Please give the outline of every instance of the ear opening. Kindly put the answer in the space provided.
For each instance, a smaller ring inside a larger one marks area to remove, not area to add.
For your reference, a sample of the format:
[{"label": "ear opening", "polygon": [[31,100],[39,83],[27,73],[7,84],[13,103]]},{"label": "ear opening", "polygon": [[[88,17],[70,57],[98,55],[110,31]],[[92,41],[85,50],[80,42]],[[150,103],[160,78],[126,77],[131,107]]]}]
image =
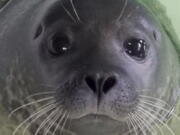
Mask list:
[{"label": "ear opening", "polygon": [[36,29],[34,37],[34,39],[36,39],[42,34],[43,30],[43,26],[40,24]]}]

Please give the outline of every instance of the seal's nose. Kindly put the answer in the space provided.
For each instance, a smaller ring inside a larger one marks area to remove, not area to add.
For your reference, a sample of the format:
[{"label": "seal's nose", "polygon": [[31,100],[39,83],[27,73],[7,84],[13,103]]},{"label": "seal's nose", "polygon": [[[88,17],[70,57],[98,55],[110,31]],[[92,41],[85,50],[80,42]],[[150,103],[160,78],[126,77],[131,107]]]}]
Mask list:
[{"label": "seal's nose", "polygon": [[113,75],[106,75],[94,74],[92,75],[88,75],[85,77],[85,81],[89,88],[95,93],[99,96],[104,95],[102,94],[106,94],[115,86],[116,82],[116,77]]}]

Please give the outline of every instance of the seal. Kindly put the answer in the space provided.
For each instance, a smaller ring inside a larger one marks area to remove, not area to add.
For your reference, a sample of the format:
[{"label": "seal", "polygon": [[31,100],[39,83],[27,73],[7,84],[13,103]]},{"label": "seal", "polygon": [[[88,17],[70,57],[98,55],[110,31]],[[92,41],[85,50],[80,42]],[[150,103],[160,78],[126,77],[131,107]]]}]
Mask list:
[{"label": "seal", "polygon": [[171,134],[174,132],[167,126],[166,122],[173,113],[179,94],[179,57],[177,52],[173,43],[161,24],[151,12],[136,0],[50,0],[33,0],[29,1],[25,0],[14,0],[9,2],[6,6],[0,13],[0,45],[0,72],[1,104],[4,109],[15,120],[20,122],[11,135],[16,135],[21,128],[25,127],[22,134],[29,132],[34,135],[55,135],[64,134],[70,135],[74,134],[81,135],[112,135],[139,134],[150,135],[160,131],[160,125],[165,125]]}]

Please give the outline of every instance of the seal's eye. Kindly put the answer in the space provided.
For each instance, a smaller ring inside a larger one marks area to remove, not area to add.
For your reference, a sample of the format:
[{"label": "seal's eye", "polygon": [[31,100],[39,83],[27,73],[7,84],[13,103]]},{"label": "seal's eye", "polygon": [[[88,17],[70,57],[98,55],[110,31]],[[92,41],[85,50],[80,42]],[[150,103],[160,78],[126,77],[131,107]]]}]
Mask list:
[{"label": "seal's eye", "polygon": [[134,38],[130,38],[132,39],[129,39],[124,42],[124,48],[126,53],[130,56],[136,59],[137,60],[142,60],[146,58],[147,52],[148,47],[145,41],[146,40]]},{"label": "seal's eye", "polygon": [[68,37],[64,35],[63,36],[60,34],[56,35],[54,35],[50,41],[49,46],[48,44],[48,49],[51,54],[55,56],[59,56],[64,54],[70,50],[71,48],[71,46],[70,41]]}]

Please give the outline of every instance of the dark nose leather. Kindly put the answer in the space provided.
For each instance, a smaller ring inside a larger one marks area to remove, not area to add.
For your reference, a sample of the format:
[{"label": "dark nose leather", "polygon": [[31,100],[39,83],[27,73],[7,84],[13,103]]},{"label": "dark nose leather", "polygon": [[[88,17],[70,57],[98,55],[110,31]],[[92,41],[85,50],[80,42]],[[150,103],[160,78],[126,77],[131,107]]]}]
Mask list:
[{"label": "dark nose leather", "polygon": [[116,85],[116,79],[115,75],[110,75],[100,74],[96,73],[96,74],[87,75],[85,78],[85,81],[87,85],[94,93],[98,95],[99,99],[102,95],[108,94],[109,91],[113,89],[112,88]]}]

